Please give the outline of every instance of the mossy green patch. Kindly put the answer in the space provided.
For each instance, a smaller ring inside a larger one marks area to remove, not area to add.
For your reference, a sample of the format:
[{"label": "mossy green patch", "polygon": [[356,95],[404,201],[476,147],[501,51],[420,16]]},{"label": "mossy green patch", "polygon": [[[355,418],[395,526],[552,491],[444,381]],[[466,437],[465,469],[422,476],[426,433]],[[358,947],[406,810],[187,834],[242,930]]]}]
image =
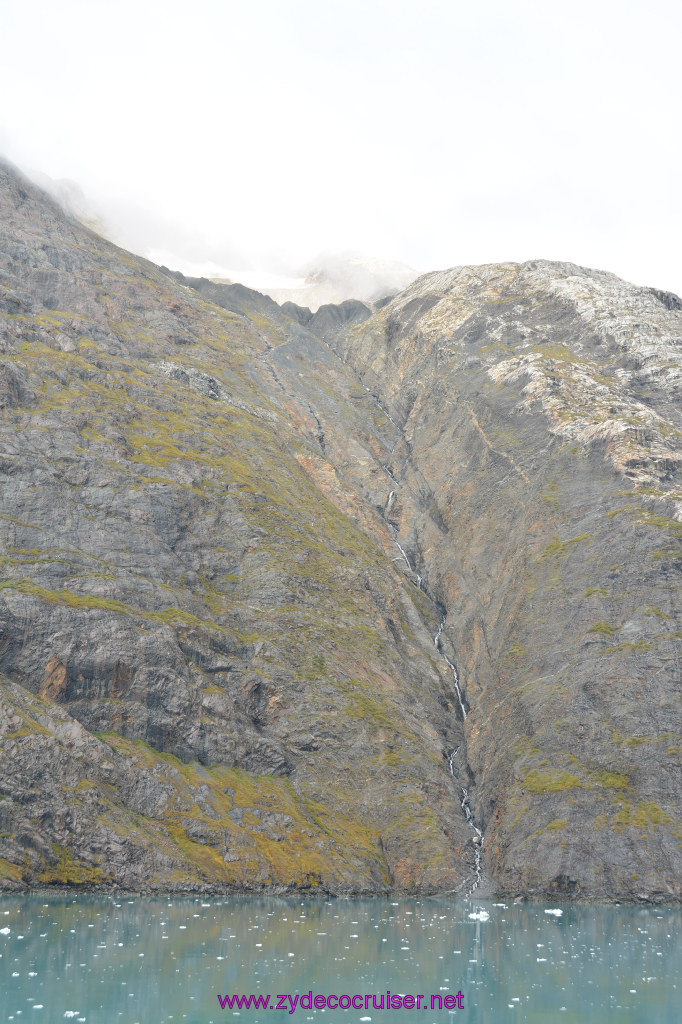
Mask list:
[{"label": "mossy green patch", "polygon": [[[113,732],[102,736],[118,752],[136,760],[170,782],[174,794],[169,804],[151,824],[168,838],[201,878],[216,882],[247,883],[265,869],[268,882],[303,887],[317,884],[335,862],[342,862],[345,856],[377,862],[381,860],[376,832],[358,819],[346,814],[339,804],[328,806],[297,794],[288,779],[247,773],[239,769],[220,766],[205,768],[195,763],[184,763],[169,753],[161,753],[142,741],[129,741]],[[191,838],[181,823],[188,819],[201,823],[213,834],[230,837],[227,844],[237,851],[237,859],[225,861],[221,848],[225,838],[204,844]],[[285,816],[287,823],[276,837],[260,823],[263,815]],[[241,824],[237,824],[233,812],[242,810]],[[157,771],[162,764],[168,765],[169,772]],[[194,795],[198,790],[203,794],[199,802]],[[206,811],[206,800],[212,806],[211,814]]]},{"label": "mossy green patch", "polygon": [[598,770],[591,770],[587,773],[592,782],[603,788],[620,790],[628,788],[630,784],[630,778],[625,774],[604,769]]},{"label": "mossy green patch", "polygon": [[656,606],[646,605],[644,614],[651,617],[655,617],[663,619],[670,619],[670,615],[662,611],[661,606]]},{"label": "mossy green patch", "polygon": [[539,795],[566,791],[577,788],[582,788],[582,783],[577,776],[562,770],[551,770],[539,771],[533,768],[526,775],[523,781],[524,788],[534,794]]},{"label": "mossy green patch", "polygon": [[90,885],[104,882],[108,880],[108,876],[100,867],[76,860],[71,852],[58,844],[53,844],[53,849],[57,859],[57,864],[46,866],[38,877],[39,882],[47,884],[82,885]]},{"label": "mossy green patch", "polygon": [[84,609],[103,609],[128,615],[134,614],[134,609],[122,602],[92,595],[78,595],[67,589],[51,590],[41,586],[29,579],[24,578],[17,580],[12,580],[0,582],[0,589],[13,589],[21,593],[36,597],[49,603]]},{"label": "mossy green patch", "polygon": [[613,827],[621,832],[625,826],[631,826],[643,830],[669,823],[671,819],[654,801],[640,801],[635,805],[624,801],[612,818]]},{"label": "mossy green patch", "polygon": [[505,656],[512,660],[516,660],[525,657],[527,650],[526,646],[517,639],[508,647],[505,653]]},{"label": "mossy green patch", "polygon": [[604,654],[610,654],[620,652],[644,652],[652,648],[652,642],[641,639],[637,641],[629,641],[623,642],[617,645],[606,647],[599,653]]},{"label": "mossy green patch", "polygon": [[2,857],[0,857],[0,878],[9,878],[20,883],[23,879],[23,875],[22,868],[18,865],[13,863]]},{"label": "mossy green patch", "polygon": [[0,743],[4,740],[15,740],[33,734],[36,730],[30,726],[27,725],[12,732],[5,733],[3,736],[0,736]]},{"label": "mossy green patch", "polygon": [[344,709],[349,718],[362,721],[376,728],[394,729],[398,715],[391,714],[386,706],[375,699],[362,692],[357,692],[352,694]]},{"label": "mossy green patch", "polygon": [[589,633],[594,633],[609,637],[614,635],[621,627],[619,626],[615,626],[609,623],[601,621],[594,624],[586,631]]},{"label": "mossy green patch", "polygon": [[202,619],[184,609],[176,607],[169,607],[157,612],[143,612],[137,611],[136,614],[150,621],[161,622],[173,626],[186,626],[190,625],[199,628],[203,628],[214,631],[222,631],[222,627],[219,624],[207,619]]},{"label": "mossy green patch", "polygon": [[[145,611],[120,601],[89,594],[77,594],[66,588],[52,590],[44,587],[27,578],[12,580],[0,581],[0,589],[12,589],[55,605],[62,605],[82,610],[102,610],[175,626],[191,626],[221,631],[222,627],[213,621],[200,618],[186,610],[178,607],[168,607],[158,611]],[[98,578],[109,578],[109,574],[84,574],[81,579]]]},{"label": "mossy green patch", "polygon": [[539,556],[539,560],[543,560],[550,557],[560,557],[570,552],[575,545],[591,538],[592,534],[585,534],[563,541],[561,541],[556,535]]},{"label": "mossy green patch", "polygon": [[675,539],[682,539],[682,522],[677,520],[659,515],[648,509],[640,508],[627,509],[636,519],[638,523],[664,530],[671,534]]},{"label": "mossy green patch", "polygon": [[90,791],[97,788],[96,784],[86,779],[81,779],[78,783],[75,788],[75,792],[81,793]]},{"label": "mossy green patch", "polygon": [[559,494],[559,490],[558,486],[554,480],[550,480],[541,495],[543,501],[556,511],[558,510],[559,506],[558,498]]}]

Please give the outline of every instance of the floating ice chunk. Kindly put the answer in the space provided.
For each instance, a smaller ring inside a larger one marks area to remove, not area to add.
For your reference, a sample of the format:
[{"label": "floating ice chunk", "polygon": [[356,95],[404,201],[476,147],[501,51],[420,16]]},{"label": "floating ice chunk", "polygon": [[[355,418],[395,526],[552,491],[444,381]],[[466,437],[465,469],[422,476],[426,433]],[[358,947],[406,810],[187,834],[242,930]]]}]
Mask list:
[{"label": "floating ice chunk", "polygon": [[10,928],[8,927],[2,927],[4,928],[0,928],[0,934],[5,935],[9,935],[10,933]]},{"label": "floating ice chunk", "polygon": [[555,908],[557,909],[545,909],[544,912],[546,914],[552,915],[556,917],[561,917],[563,913],[562,909]]},{"label": "floating ice chunk", "polygon": [[468,917],[473,920],[485,921],[489,920],[489,913],[483,909],[479,911],[475,911],[468,914]]}]

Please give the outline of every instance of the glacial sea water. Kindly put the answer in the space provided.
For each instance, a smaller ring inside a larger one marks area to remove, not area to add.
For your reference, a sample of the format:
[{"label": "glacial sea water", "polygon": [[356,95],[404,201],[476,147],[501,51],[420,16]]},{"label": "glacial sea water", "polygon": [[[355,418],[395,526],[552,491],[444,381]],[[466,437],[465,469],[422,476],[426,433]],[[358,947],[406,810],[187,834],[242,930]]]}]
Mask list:
[{"label": "glacial sea water", "polygon": [[[440,898],[349,900],[242,897],[218,898],[177,898],[10,895],[0,897],[0,1022],[51,1024],[65,1020],[91,1024],[217,1024],[226,1020],[238,1024],[370,1024],[466,1022],[621,1022],[631,1024],[678,1024],[682,1019],[682,908],[582,905],[462,900]],[[269,1009],[220,1007],[219,997],[270,995]],[[387,994],[422,996],[420,1008],[374,1009]],[[350,1009],[314,1005],[315,996],[356,998]],[[273,1009],[280,997],[291,997],[284,1009]],[[295,995],[308,997],[292,1011]]]}]

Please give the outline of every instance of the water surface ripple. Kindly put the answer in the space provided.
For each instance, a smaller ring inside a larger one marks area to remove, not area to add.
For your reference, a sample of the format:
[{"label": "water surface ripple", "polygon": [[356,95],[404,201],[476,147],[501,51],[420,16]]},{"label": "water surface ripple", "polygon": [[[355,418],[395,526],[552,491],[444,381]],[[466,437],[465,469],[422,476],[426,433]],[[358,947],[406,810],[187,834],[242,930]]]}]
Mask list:
[{"label": "water surface ripple", "polygon": [[[166,1024],[214,1024],[229,1020],[239,1024],[394,1022],[437,1024],[442,1021],[495,1022],[577,1022],[613,1020],[629,1024],[678,1024],[682,1002],[681,908],[596,906],[434,899],[313,900],[251,897],[166,899],[121,897],[0,896],[0,1020],[49,1024],[66,1019],[91,1024]],[[380,995],[386,991],[426,995],[427,1010],[301,1009],[294,1010],[220,1009],[218,994],[292,995],[313,994]],[[452,995],[462,992],[463,1009],[430,1010],[431,995]]]}]

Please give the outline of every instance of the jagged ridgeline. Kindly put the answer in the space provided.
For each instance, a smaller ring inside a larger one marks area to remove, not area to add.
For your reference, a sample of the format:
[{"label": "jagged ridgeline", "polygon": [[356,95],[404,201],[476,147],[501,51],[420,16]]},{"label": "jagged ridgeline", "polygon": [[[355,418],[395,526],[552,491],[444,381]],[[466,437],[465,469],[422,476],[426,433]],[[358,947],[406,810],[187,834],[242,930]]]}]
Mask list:
[{"label": "jagged ridgeline", "polygon": [[677,297],[563,263],[500,264],[427,275],[385,304],[345,303],[311,313],[240,287],[182,278],[117,248],[80,225],[7,164],[0,166],[0,886],[12,889],[58,884],[172,890],[279,888],[337,893],[480,891],[604,898],[680,899],[682,878],[680,658],[682,304]]}]

